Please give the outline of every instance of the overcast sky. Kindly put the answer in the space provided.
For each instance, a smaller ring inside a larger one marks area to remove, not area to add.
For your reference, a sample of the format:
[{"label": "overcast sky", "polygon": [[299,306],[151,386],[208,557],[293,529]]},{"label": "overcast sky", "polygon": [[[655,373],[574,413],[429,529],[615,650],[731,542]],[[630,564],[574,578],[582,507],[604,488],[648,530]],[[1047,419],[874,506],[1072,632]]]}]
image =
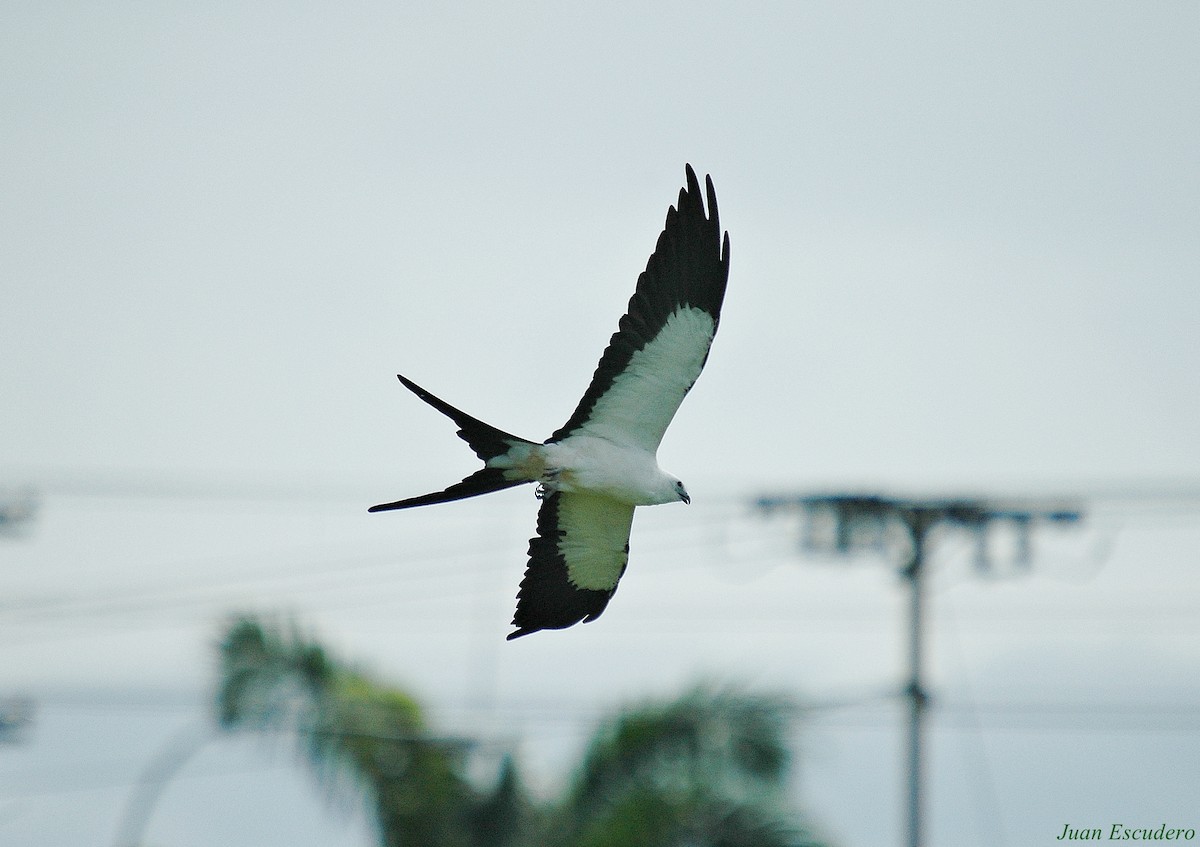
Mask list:
[{"label": "overcast sky", "polygon": [[[60,829],[58,773],[73,769],[70,731],[92,737],[96,690],[129,704],[137,691],[200,692],[222,614],[235,606],[293,611],[354,658],[412,686],[463,726],[492,725],[552,771],[583,730],[537,721],[557,690],[585,716],[623,696],[672,691],[701,676],[781,687],[818,698],[890,684],[899,674],[902,599],[879,563],[852,571],[795,566],[788,522],[760,522],[742,504],[760,491],[852,488],[1052,494],[1200,488],[1200,5],[1184,2],[929,3],[901,12],[882,4],[249,4],[0,4],[0,488],[32,486],[42,505],[25,538],[4,543],[1,692],[40,694],[48,704],[21,754],[44,773],[46,793],[0,806],[0,840],[40,832],[48,845],[83,843]],[[667,435],[659,459],[687,483],[696,505],[638,512],[629,577],[604,618],[588,627],[502,644],[537,505],[525,490],[437,510],[367,517],[365,506],[441,487],[474,468],[451,425],[398,386],[397,370],[500,428],[541,440],[573,410],[682,184],[685,161],[713,177],[733,252],[728,297],[709,365]],[[1196,645],[1198,522],[1190,506],[1144,523],[1141,508],[1112,504],[1022,581],[980,582],[970,574],[970,541],[947,539],[941,609],[955,607],[961,638],[935,640],[933,666],[947,690],[981,692],[989,678],[1010,701],[1195,702]],[[946,792],[980,784],[970,815],[935,793],[935,844],[1047,844],[1063,827],[1193,815],[1197,783],[1105,782],[1091,752],[1141,756],[1144,769],[1198,745],[1194,713],[1190,731],[1165,736],[1040,735],[1025,744],[985,735],[938,760]],[[897,832],[896,773],[894,725],[850,720],[818,742],[800,797],[847,847],[881,844]],[[106,833],[140,764],[169,733],[173,713],[149,729],[120,725],[147,745],[119,767],[90,752],[115,784],[91,799]],[[165,811],[163,844],[207,843],[207,834]],[[1034,768],[1062,790],[1028,788],[1019,775]],[[1004,814],[999,835],[978,822]]]}]

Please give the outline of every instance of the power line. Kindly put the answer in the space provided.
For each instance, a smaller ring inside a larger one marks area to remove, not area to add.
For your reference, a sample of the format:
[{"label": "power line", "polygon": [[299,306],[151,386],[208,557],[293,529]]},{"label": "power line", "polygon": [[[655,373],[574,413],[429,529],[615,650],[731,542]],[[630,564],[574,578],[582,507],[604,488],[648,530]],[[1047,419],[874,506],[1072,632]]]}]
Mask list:
[{"label": "power line", "polygon": [[[338,474],[296,473],[281,479],[282,474],[272,473],[270,482],[263,482],[263,474],[231,472],[224,474],[122,467],[94,468],[7,465],[0,467],[0,478],[19,482],[23,493],[44,497],[162,501],[258,501],[266,503],[371,502],[370,491],[395,484],[394,478],[372,474]],[[1088,501],[1093,511],[1102,511],[1119,504],[1128,508],[1200,512],[1200,478],[1184,476],[1132,477],[1039,480],[1014,487],[1024,492],[1035,491],[1037,500]],[[744,491],[726,483],[717,494],[710,493],[703,499],[710,504],[744,504]],[[1001,491],[1008,486],[988,486]]]}]

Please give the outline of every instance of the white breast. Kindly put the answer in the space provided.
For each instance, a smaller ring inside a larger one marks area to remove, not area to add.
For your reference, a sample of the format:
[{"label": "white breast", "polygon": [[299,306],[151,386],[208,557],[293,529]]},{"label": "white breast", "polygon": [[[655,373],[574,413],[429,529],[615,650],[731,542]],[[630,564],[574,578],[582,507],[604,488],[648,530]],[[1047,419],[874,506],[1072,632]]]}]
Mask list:
[{"label": "white breast", "polygon": [[631,505],[651,505],[672,502],[678,498],[674,490],[674,480],[659,469],[654,455],[643,449],[620,446],[606,439],[578,433],[560,442],[543,445],[547,464],[563,469],[558,488],[564,491],[590,492],[604,495]]}]

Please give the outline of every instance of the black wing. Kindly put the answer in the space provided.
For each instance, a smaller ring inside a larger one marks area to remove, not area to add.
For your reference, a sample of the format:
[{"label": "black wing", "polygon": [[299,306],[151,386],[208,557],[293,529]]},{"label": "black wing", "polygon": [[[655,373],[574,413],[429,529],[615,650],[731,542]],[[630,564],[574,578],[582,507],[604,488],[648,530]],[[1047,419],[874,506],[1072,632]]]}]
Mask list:
[{"label": "black wing", "polygon": [[530,540],[528,566],[520,587],[513,623],[518,629],[508,636],[509,640],[544,629],[559,629],[595,619],[601,614],[614,593],[628,561],[629,542],[634,506],[593,494],[555,492],[545,498],[539,512],[536,537]]},{"label": "black wing", "polygon": [[570,419],[547,441],[559,441],[582,429],[620,442],[655,451],[668,424],[703,367],[718,324],[729,271],[729,238],[721,235],[715,193],[711,178],[706,178],[708,216],[695,173],[689,164],[686,168],[687,186],[681,190],[677,206],[668,210],[665,226],[616,331],[601,359],[588,388]]}]

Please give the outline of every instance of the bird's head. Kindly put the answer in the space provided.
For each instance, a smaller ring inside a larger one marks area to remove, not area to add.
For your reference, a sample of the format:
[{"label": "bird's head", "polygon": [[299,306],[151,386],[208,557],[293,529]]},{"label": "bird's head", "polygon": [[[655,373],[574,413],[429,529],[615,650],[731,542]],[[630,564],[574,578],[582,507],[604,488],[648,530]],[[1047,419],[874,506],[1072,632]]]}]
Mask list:
[{"label": "bird's head", "polygon": [[682,481],[676,479],[674,482],[674,490],[679,500],[681,500],[686,504],[690,504],[691,500]]}]

